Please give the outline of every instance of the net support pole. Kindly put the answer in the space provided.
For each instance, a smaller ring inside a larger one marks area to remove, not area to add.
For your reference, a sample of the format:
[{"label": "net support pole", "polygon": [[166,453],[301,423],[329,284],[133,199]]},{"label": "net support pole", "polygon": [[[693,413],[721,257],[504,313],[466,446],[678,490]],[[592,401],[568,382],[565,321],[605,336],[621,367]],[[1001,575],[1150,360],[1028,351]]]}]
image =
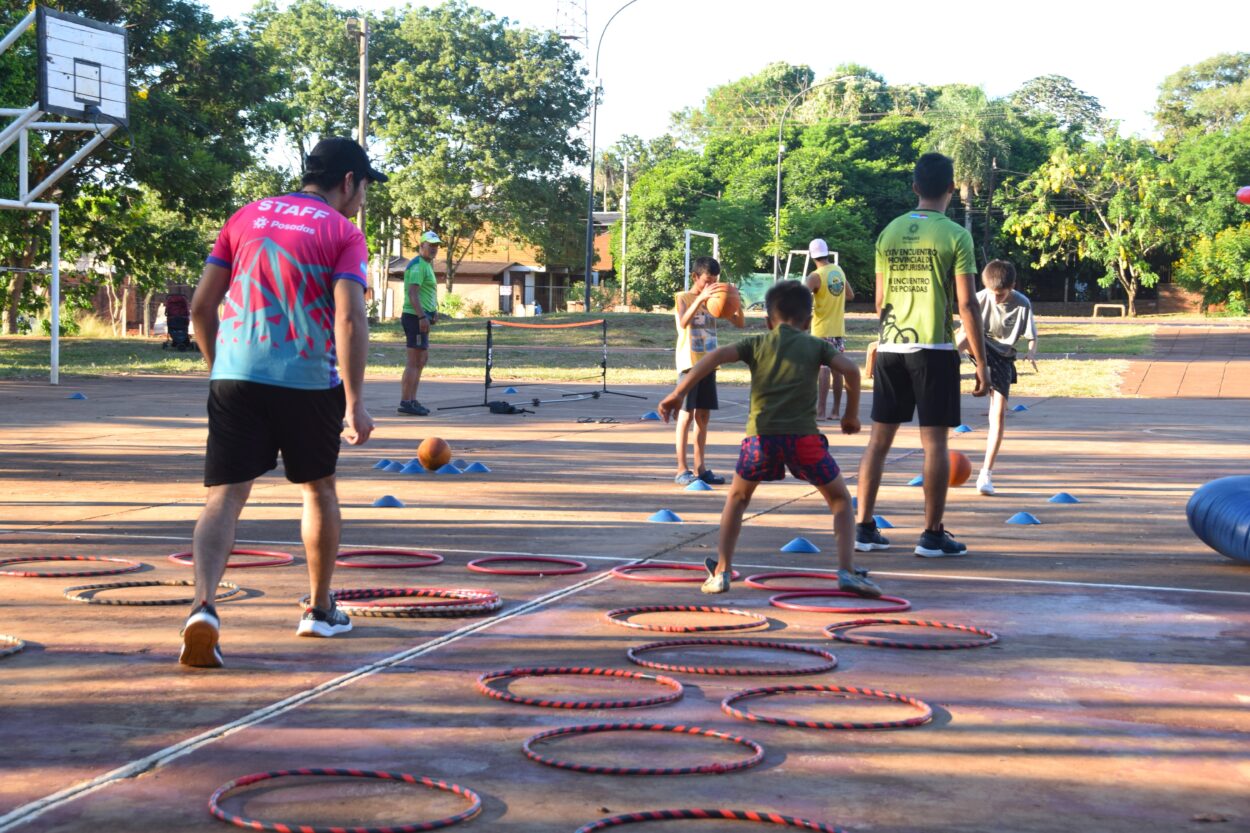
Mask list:
[{"label": "net support pole", "polygon": [[487,329],[486,336],[486,358],[484,383],[483,406],[488,406],[489,394],[492,381],[491,374],[493,363],[493,324],[492,320],[488,318],[486,324]]}]

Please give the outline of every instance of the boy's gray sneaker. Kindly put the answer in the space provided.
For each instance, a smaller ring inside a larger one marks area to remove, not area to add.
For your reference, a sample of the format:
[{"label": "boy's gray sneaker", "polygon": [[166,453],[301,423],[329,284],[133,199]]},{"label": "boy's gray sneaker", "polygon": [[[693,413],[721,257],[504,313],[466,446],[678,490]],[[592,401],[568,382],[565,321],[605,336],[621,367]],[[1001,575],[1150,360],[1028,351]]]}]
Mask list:
[{"label": "boy's gray sneaker", "polygon": [[950,533],[942,527],[937,530],[925,530],[922,535],[914,551],[917,556],[934,558],[941,557],[958,557],[967,554],[967,546],[955,540]]},{"label": "boy's gray sneaker", "polygon": [[402,414],[420,416],[427,416],[431,412],[416,400],[409,401],[401,401],[397,409],[398,413]]},{"label": "boy's gray sneaker", "polygon": [[331,608],[327,611],[311,606],[307,607],[297,627],[297,635],[311,637],[329,637],[352,630],[352,625],[349,617],[338,609],[336,605],[332,604]]},{"label": "boy's gray sneaker", "polygon": [[863,552],[888,549],[890,542],[879,531],[876,524],[874,520],[873,522],[860,523],[856,525],[856,531],[855,550]]},{"label": "boy's gray sneaker", "polygon": [[691,470],[687,470],[674,477],[674,482],[678,485],[684,486],[688,485],[696,479],[696,476]]},{"label": "boy's gray sneaker", "polygon": [[718,594],[727,592],[730,588],[731,580],[731,570],[719,574],[715,572],[718,565],[718,560],[710,557],[705,559],[705,565],[708,575],[701,588],[702,592],[706,594]]},{"label": "boy's gray sneaker", "polygon": [[849,571],[838,569],[837,574],[839,590],[850,592],[863,597],[872,598],[879,598],[882,594],[881,588],[858,570]]},{"label": "boy's gray sneaker", "polygon": [[203,602],[189,616],[181,632],[183,643],[179,659],[180,664],[203,668],[219,668],[225,664],[219,645],[220,622],[213,605]]}]

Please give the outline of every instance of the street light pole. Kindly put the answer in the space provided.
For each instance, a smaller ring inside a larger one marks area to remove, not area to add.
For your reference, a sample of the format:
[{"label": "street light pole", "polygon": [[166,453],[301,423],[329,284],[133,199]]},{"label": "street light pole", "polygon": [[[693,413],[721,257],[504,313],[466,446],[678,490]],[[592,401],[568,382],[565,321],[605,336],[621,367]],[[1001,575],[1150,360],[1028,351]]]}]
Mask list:
[{"label": "street light pole", "polygon": [[774,284],[780,279],[780,263],[779,259],[780,245],[780,217],[782,173],[782,160],[784,151],[783,132],[785,119],[793,105],[812,90],[824,86],[861,77],[857,75],[849,75],[823,81],[812,85],[800,91],[790,98],[782,113],[779,123],[776,169],[775,214],[773,270]]},{"label": "street light pole", "polygon": [[590,289],[594,250],[594,202],[597,113],[598,100],[602,89],[599,76],[599,60],[603,39],[610,24],[624,9],[634,4],[638,0],[630,0],[616,10],[604,25],[597,43],[592,78],[591,125],[590,142],[590,159],[585,244],[584,278],[585,282],[584,301],[584,311],[590,312]]},{"label": "street light pole", "polygon": [[628,154],[624,154],[623,159],[623,187],[621,209],[622,209],[621,262],[620,270],[622,289],[622,304],[628,307],[628,288],[626,272],[627,238],[627,218],[629,194]]}]

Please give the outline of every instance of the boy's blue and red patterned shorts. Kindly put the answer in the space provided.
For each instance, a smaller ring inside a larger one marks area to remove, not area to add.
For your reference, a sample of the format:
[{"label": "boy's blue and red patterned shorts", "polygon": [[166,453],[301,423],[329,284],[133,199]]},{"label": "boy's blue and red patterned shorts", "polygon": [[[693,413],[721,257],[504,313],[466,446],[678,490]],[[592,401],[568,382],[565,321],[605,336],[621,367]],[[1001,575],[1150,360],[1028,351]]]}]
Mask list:
[{"label": "boy's blue and red patterned shorts", "polygon": [[795,477],[816,485],[824,485],[839,477],[840,469],[828,451],[828,440],[823,434],[803,435],[789,434],[785,435],[758,435],[747,437],[742,441],[736,473],[745,480],[756,481],[772,481],[784,479],[786,467]]}]

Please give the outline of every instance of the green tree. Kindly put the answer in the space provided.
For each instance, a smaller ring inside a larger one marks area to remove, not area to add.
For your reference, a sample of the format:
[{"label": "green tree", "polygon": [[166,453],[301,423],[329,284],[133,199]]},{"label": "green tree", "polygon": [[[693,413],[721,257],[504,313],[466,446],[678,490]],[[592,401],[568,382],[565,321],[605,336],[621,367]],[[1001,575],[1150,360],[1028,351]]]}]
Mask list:
[{"label": "green tree", "polygon": [[1037,253],[1036,268],[1056,262],[1089,260],[1100,265],[1105,272],[1098,282],[1103,287],[1118,284],[1125,294],[1130,315],[1136,315],[1135,302],[1140,288],[1154,286],[1159,278],[1155,263],[1173,245],[1180,220],[1180,199],[1176,196],[1174,182],[1164,172],[1163,163],[1149,143],[1138,139],[1111,137],[1075,152],[1065,147],[1056,149],[1047,163],[1013,190],[1003,228],[1017,243]]},{"label": "green tree", "polygon": [[814,74],[808,66],[775,62],[753,75],[713,88],[708,94],[701,107],[684,109],[672,116],[673,130],[678,136],[695,145],[700,145],[711,136],[774,129],[791,96],[813,85]]},{"label": "green tree", "polygon": [[1207,131],[1223,130],[1243,121],[1250,110],[1250,52],[1221,54],[1192,65],[1186,66],[1166,78],[1161,85],[1154,119],[1164,133],[1165,142],[1174,141],[1187,131],[1197,128]]},{"label": "green tree", "polygon": [[1173,158],[1168,168],[1169,175],[1178,181],[1178,192],[1185,196],[1184,225],[1189,234],[1210,236],[1227,227],[1238,224],[1245,215],[1245,207],[1236,202],[1233,195],[1237,186],[1250,183],[1250,120],[1245,120],[1220,130],[1209,132],[1201,128],[1193,129],[1172,141]]},{"label": "green tree", "polygon": [[1204,306],[1225,303],[1230,312],[1244,316],[1250,306],[1250,221],[1239,226],[1224,229],[1211,236],[1201,235],[1188,247],[1176,265],[1175,276],[1178,282],[1187,287],[1202,293]]},{"label": "green tree", "polygon": [[798,121],[810,123],[823,119],[833,119],[845,121],[871,120],[890,113],[894,104],[889,87],[883,76],[864,66],[856,64],[841,64],[828,77],[815,83],[811,92],[794,110]]},{"label": "green tree", "polygon": [[565,180],[566,169],[585,160],[584,148],[572,133],[583,115],[589,96],[575,52],[554,33],[519,28],[487,12],[456,1],[432,9],[409,7],[385,16],[380,26],[392,32],[377,59],[378,73],[375,85],[380,113],[379,129],[394,176],[387,189],[397,213],[420,219],[444,238],[449,291],[453,289],[455,270],[474,240],[486,240],[496,234],[522,235],[529,226],[523,221],[528,213],[541,213],[551,200],[571,193]]},{"label": "green tree", "polygon": [[1012,129],[1009,110],[1000,103],[990,101],[981,88],[965,85],[951,85],[943,90],[932,112],[926,118],[933,127],[927,139],[931,147],[951,157],[954,162],[956,187],[965,210],[965,227],[971,230],[973,198],[986,189],[991,175],[991,163],[996,158],[1000,165],[1006,162],[1010,149],[1010,136]]},{"label": "green tree", "polygon": [[1082,91],[1067,77],[1053,74],[1036,77],[1027,81],[1009,97],[1010,104],[1023,116],[1039,116],[1051,119],[1061,131],[1077,138],[1090,134],[1101,135],[1107,128],[1102,105],[1097,98]]}]

